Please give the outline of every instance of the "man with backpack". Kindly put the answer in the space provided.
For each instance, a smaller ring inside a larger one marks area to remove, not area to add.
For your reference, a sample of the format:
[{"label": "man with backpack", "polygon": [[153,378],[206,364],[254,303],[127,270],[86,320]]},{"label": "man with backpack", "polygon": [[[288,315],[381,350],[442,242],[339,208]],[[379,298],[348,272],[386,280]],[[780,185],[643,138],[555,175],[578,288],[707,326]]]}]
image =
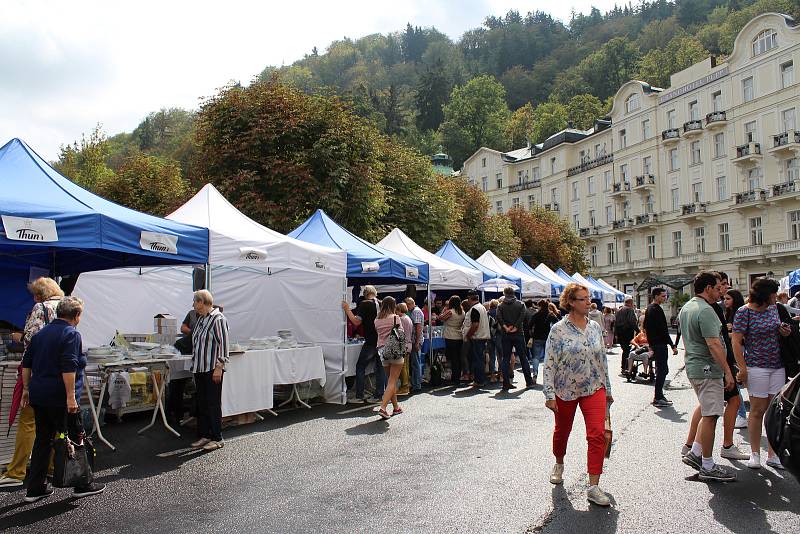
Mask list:
[{"label": "man with backpack", "polygon": [[622,351],[621,371],[624,376],[627,376],[628,362],[630,351],[631,342],[638,330],[638,322],[634,308],[632,298],[627,298],[622,307],[615,313],[615,334]]}]

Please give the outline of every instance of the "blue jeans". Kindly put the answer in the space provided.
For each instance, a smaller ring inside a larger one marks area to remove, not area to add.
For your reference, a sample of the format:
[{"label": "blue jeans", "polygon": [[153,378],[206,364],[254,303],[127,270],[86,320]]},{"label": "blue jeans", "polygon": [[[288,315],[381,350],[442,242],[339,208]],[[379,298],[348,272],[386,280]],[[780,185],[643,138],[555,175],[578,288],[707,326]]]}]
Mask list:
[{"label": "blue jeans", "polygon": [[532,386],[532,378],[527,357],[527,347],[525,347],[525,341],[522,333],[504,333],[502,336],[503,356],[502,360],[503,384],[503,389],[510,389],[512,373],[511,364],[512,348],[517,355],[517,359],[520,361],[527,386]]},{"label": "blue jeans", "polygon": [[413,345],[409,356],[410,360],[410,378],[412,391],[420,391],[422,386],[423,367],[422,365],[420,351]]},{"label": "blue jeans", "polygon": [[479,384],[483,385],[486,383],[485,366],[485,359],[484,355],[487,342],[487,339],[475,339],[473,338],[471,343],[472,361],[472,365],[474,376],[474,381]]},{"label": "blue jeans", "polygon": [[746,419],[747,415],[745,407],[745,403],[742,395],[740,390],[739,395],[740,401],[740,405],[737,414],[738,416]]},{"label": "blue jeans", "polygon": [[538,375],[539,366],[544,363],[545,354],[545,350],[546,340],[538,340],[534,339],[533,341],[532,354],[533,352],[532,367],[532,371],[534,375]]},{"label": "blue jeans", "polygon": [[494,334],[488,341],[489,363],[489,367],[490,373],[495,374],[501,365],[502,357],[502,343],[500,334]]},{"label": "blue jeans", "polygon": [[376,389],[375,396],[379,398],[383,397],[386,379],[385,373],[377,351],[377,347],[364,344],[362,347],[356,365],[356,398],[364,398],[365,390],[365,371],[370,362],[374,362],[374,369],[376,384]]}]

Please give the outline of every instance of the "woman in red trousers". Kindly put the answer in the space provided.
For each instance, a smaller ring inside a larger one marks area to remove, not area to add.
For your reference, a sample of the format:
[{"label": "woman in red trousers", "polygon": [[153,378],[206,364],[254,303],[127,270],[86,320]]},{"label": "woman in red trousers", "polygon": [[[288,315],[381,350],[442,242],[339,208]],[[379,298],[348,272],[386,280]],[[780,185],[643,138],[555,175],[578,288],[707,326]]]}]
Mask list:
[{"label": "woman in red trousers", "polygon": [[590,502],[602,506],[610,506],[610,497],[599,488],[599,480],[602,473],[605,446],[604,427],[607,405],[613,402],[602,328],[598,323],[588,320],[591,302],[588,289],[582,285],[571,283],[566,286],[560,298],[560,306],[569,313],[552,327],[545,348],[544,390],[546,407],[555,413],[555,427],[553,435],[553,451],[556,462],[549,481],[555,485],[563,482],[564,459],[576,409],[580,407],[585,421],[588,446],[587,468],[589,479],[587,498]]}]

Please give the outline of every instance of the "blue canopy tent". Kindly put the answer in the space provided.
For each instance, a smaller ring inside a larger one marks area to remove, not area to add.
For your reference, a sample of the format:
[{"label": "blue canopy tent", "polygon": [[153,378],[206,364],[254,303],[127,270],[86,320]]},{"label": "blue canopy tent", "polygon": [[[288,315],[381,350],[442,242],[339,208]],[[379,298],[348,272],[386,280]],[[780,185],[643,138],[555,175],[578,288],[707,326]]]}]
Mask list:
[{"label": "blue canopy tent", "polygon": [[471,258],[451,240],[447,240],[435,254],[451,262],[467,267],[481,271],[483,275],[483,281],[486,282],[493,279],[500,278],[507,280],[517,286],[521,288],[521,279],[505,276],[495,271],[484,266]]},{"label": "blue canopy tent", "polygon": [[21,140],[13,139],[0,148],[0,217],[2,224],[0,235],[0,271],[3,275],[0,287],[4,296],[0,305],[0,317],[17,324],[24,322],[24,316],[32,304],[26,288],[29,277],[39,275],[58,276],[128,266],[148,266],[186,264],[205,264],[208,260],[208,230],[141,213],[106,200],[80,187],[60,174]]},{"label": "blue canopy tent", "polygon": [[349,282],[356,284],[427,284],[429,280],[429,269],[427,263],[406,257],[372,244],[353,234],[335,222],[323,210],[317,209],[313,215],[288,235],[293,238],[315,244],[347,251],[347,277]]},{"label": "blue canopy tent", "polygon": [[[568,283],[577,283],[583,285],[585,284],[583,282],[574,278],[567,273],[561,268],[559,268],[555,271],[555,275],[563,280]],[[598,289],[593,287],[589,287],[589,290],[592,301],[593,300],[603,301],[603,292]]]},{"label": "blue canopy tent", "polygon": [[556,279],[550,279],[538,272],[527,264],[521,258],[517,258],[511,266],[520,271],[550,284],[551,288],[551,297],[559,297],[566,284]]},{"label": "blue canopy tent", "polygon": [[587,276],[587,280],[594,283],[600,287],[606,288],[610,291],[615,294],[615,301],[618,303],[623,303],[627,295],[623,292],[615,288],[601,279],[595,279],[591,276]]}]

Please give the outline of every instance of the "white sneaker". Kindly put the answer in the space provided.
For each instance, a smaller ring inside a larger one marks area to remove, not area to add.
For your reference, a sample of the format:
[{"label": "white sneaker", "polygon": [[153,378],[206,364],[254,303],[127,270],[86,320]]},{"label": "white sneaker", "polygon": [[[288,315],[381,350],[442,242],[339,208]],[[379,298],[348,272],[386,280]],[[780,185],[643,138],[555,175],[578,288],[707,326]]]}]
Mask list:
[{"label": "white sneaker", "polygon": [[785,468],[778,457],[771,457],[766,460],[766,465],[773,468],[777,470],[784,470]]},{"label": "white sneaker", "polygon": [[18,479],[6,476],[2,476],[0,479],[0,487],[17,487],[23,485],[23,481]]},{"label": "white sneaker", "polygon": [[747,428],[748,426],[748,422],[746,418],[737,415],[734,426],[734,428],[738,429]]},{"label": "white sneaker", "polygon": [[747,467],[753,469],[760,469],[761,467],[760,455],[751,453],[751,454],[746,464]]},{"label": "white sneaker", "polygon": [[602,491],[597,485],[593,485],[588,488],[587,493],[587,500],[590,502],[600,506],[610,506],[611,502],[607,494]]},{"label": "white sneaker", "polygon": [[732,445],[732,446],[726,449],[725,447],[721,447],[720,452],[720,457],[733,460],[748,460],[750,457],[750,455],[742,452],[736,445]]},{"label": "white sneaker", "polygon": [[685,444],[684,444],[681,449],[681,457],[685,456],[691,451],[691,447],[690,447]]},{"label": "white sneaker", "polygon": [[554,466],[552,473],[550,477],[550,483],[555,484],[561,484],[563,481],[563,477],[564,465],[556,463]]}]

